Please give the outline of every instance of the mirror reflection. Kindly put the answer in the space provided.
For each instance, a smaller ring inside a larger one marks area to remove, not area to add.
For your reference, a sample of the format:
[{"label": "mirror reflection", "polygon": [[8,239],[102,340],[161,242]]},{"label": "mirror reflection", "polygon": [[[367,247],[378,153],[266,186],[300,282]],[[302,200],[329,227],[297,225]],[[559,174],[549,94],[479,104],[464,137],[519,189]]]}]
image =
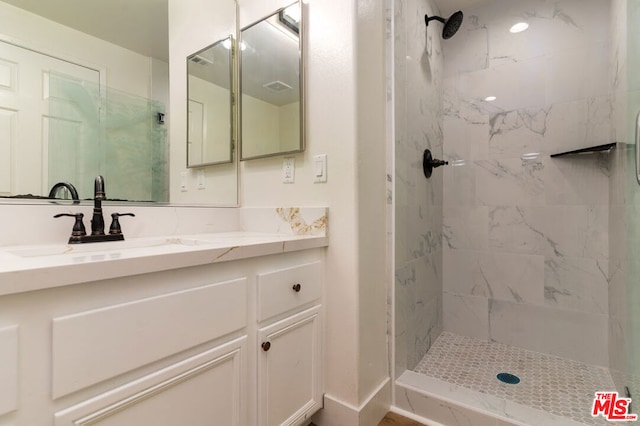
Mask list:
[{"label": "mirror reflection", "polygon": [[[54,0],[0,0],[0,50],[0,90],[0,115],[0,203],[8,202],[49,203],[38,198],[74,198],[68,186],[53,187],[61,182],[73,185],[80,199],[92,198],[92,179],[99,174],[104,175],[109,199],[136,201],[218,205],[234,205],[237,201],[237,168],[234,163],[206,170],[206,190],[183,192],[168,185],[179,181],[186,165],[186,125],[182,120],[187,108],[181,105],[179,120],[169,107],[169,0]],[[194,26],[194,36],[182,34],[171,46],[181,51],[178,60],[182,65],[189,54],[225,35],[236,32],[235,1],[221,0],[216,2],[221,12],[214,19],[206,18],[207,29],[219,35],[210,39]],[[124,136],[128,128],[162,138],[162,144],[138,143],[139,136]],[[186,79],[180,78],[180,104],[186,99]],[[171,7],[196,8],[195,4],[176,1]],[[188,188],[195,188],[195,173],[187,173]],[[43,70],[56,71],[55,86],[49,85],[53,80]],[[166,111],[163,125],[155,112]],[[181,131],[169,141],[169,129]],[[91,142],[86,145],[80,142],[86,135]],[[126,172],[129,166],[146,168]],[[88,104],[99,109],[86,110]],[[114,141],[111,145],[105,145],[107,139]],[[53,87],[56,96],[49,94]]]},{"label": "mirror reflection", "polygon": [[[62,198],[67,191],[52,190],[63,181],[81,199],[93,198],[91,183],[96,175],[104,175],[109,187],[108,196],[111,200],[145,202],[168,201],[169,166],[166,127],[162,122],[168,100],[168,6],[166,0],[153,0],[124,10],[116,4],[88,0],[81,3],[71,0],[48,2],[29,0],[4,0],[0,5],[3,24],[0,30],[0,153],[0,198]],[[144,37],[145,30],[154,37]]]},{"label": "mirror reflection", "polygon": [[233,69],[232,64],[233,38],[230,36],[189,56],[187,60],[188,84],[188,130],[187,145],[188,153],[187,157],[188,167],[195,167],[232,162],[232,134],[233,130],[232,111],[232,79]]},{"label": "mirror reflection", "polygon": [[304,147],[303,109],[304,101],[302,97],[303,90],[301,66],[301,6],[299,1],[242,30],[240,48],[241,65],[240,80],[241,159],[246,160],[302,151]]}]

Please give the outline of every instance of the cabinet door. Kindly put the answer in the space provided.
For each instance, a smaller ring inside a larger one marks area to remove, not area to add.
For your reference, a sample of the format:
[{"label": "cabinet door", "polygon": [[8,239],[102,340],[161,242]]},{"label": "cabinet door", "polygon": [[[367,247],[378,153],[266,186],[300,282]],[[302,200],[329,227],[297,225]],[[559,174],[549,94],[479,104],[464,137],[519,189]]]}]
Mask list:
[{"label": "cabinet door", "polygon": [[258,389],[258,425],[263,426],[288,425],[298,425],[321,407],[322,389],[321,341],[320,324],[320,306],[316,306],[259,330]]},{"label": "cabinet door", "polygon": [[192,426],[205,426],[216,425],[241,426],[246,424],[245,383],[245,358],[246,336],[193,357],[60,412],[55,414],[55,426],[75,426],[88,425],[111,426],[138,426],[142,425],[165,426],[187,425]]}]

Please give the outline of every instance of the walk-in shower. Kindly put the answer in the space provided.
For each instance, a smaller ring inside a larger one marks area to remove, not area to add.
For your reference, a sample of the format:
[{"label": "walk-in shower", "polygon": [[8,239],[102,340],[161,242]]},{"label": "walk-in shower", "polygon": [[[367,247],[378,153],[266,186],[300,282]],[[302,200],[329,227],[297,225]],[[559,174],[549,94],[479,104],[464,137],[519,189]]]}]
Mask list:
[{"label": "walk-in shower", "polygon": [[[473,424],[568,426],[608,424],[604,410],[593,411],[596,392],[618,392],[618,397],[634,399],[640,390],[632,378],[640,362],[636,342],[640,341],[640,321],[634,321],[634,309],[640,305],[637,275],[640,270],[640,189],[636,182],[631,135],[640,101],[640,62],[627,56],[640,49],[636,20],[640,20],[640,0],[554,0],[491,0],[468,3],[456,0],[388,0],[392,34],[389,38],[393,76],[392,91],[394,239],[394,407],[403,412],[446,425]],[[585,154],[557,156],[551,154],[614,143],[615,149]],[[434,156],[450,163],[425,179],[424,164],[434,166]],[[426,36],[436,20],[444,24],[442,37]],[[526,31],[513,33],[508,30],[519,21],[528,23]]]}]

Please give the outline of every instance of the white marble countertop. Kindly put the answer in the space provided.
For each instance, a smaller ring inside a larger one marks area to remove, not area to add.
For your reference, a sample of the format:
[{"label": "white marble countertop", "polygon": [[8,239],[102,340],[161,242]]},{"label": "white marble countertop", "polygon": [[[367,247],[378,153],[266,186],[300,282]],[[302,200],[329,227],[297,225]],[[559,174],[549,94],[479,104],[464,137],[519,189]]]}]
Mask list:
[{"label": "white marble countertop", "polygon": [[125,241],[97,243],[66,244],[71,228],[69,223],[61,223],[51,218],[55,212],[59,213],[60,207],[5,206],[0,212],[0,223],[11,223],[10,217],[30,217],[36,226],[25,227],[5,226],[0,231],[0,296],[95,281],[229,261],[327,246],[328,242],[327,218],[329,209],[322,207],[242,208],[228,209],[188,208],[172,207],[132,208],[136,215],[135,220],[130,220],[125,231]]},{"label": "white marble countertop", "polygon": [[0,247],[0,296],[87,282],[140,274],[242,259],[327,246],[329,242],[325,232],[314,235],[254,232],[220,232],[164,237],[131,238],[125,241],[83,244],[67,244]]}]

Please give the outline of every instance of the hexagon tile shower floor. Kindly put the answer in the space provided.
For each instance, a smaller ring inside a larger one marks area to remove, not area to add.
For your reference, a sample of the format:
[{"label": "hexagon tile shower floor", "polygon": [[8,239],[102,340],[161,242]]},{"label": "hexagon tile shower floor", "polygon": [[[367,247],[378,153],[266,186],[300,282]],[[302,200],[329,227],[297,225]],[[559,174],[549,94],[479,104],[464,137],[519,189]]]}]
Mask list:
[{"label": "hexagon tile shower floor", "polygon": [[[415,369],[415,372],[485,394],[492,395],[588,425],[605,425],[610,424],[601,417],[593,418],[591,413],[595,391],[615,390],[614,385],[607,369],[570,360],[521,349],[501,344],[443,332]],[[502,383],[496,376],[504,371],[518,376],[522,380],[517,384]]]}]

